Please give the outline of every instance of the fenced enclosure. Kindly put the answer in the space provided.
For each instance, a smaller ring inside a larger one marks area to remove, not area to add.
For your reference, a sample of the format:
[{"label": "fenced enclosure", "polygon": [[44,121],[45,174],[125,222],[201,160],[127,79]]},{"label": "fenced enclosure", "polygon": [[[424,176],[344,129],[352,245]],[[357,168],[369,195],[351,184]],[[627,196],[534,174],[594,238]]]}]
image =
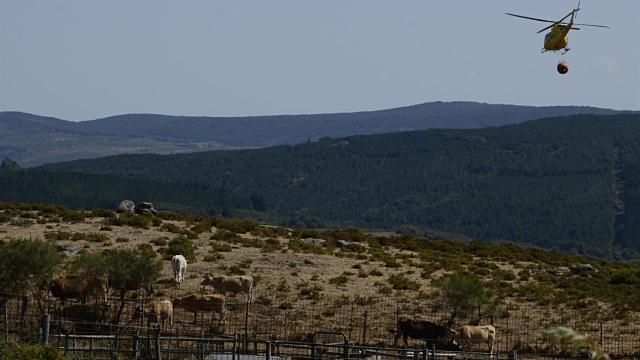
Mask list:
[{"label": "fenced enclosure", "polygon": [[[419,339],[409,339],[409,348],[403,349],[402,339],[396,340],[396,324],[400,317],[419,318],[443,322],[449,314],[435,311],[428,298],[367,298],[363,297],[289,301],[275,295],[271,297],[260,296],[254,304],[229,301],[224,317],[200,313],[196,315],[181,308],[174,308],[174,321],[157,330],[146,318],[132,319],[135,308],[144,306],[148,301],[141,297],[125,300],[119,322],[114,322],[120,303],[120,299],[109,299],[105,306],[104,318],[98,319],[79,319],[64,313],[63,309],[79,304],[69,300],[64,304],[57,300],[47,299],[36,301],[34,297],[13,298],[4,306],[0,342],[42,339],[42,319],[44,314],[50,314],[48,341],[72,353],[74,357],[111,358],[115,354],[127,358],[153,358],[157,339],[160,343],[159,348],[164,358],[200,358],[223,359],[218,356],[255,355],[266,357],[267,348],[272,349],[268,356],[297,358],[344,357],[344,345],[348,343],[348,357],[416,358],[432,351],[431,344]],[[640,349],[640,328],[637,314],[627,314],[619,319],[601,319],[577,309],[523,304],[517,307],[507,306],[482,320],[483,324],[493,324],[497,331],[495,348],[502,356],[515,350],[522,354],[547,354],[552,350],[549,344],[539,339],[537,333],[554,326],[567,326],[593,338],[606,352],[615,357],[634,357]],[[436,349],[436,355],[449,354],[446,349]],[[321,334],[333,334],[334,338],[323,339]],[[489,351],[484,345],[473,350]],[[458,323],[466,323],[467,319],[462,319]]]}]

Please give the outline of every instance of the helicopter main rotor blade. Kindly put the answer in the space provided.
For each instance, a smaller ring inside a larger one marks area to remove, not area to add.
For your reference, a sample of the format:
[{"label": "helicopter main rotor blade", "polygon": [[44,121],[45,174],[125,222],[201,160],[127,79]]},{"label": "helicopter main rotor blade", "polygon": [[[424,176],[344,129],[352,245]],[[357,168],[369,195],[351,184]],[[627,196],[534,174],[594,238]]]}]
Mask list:
[{"label": "helicopter main rotor blade", "polygon": [[555,22],[554,23],[542,29],[537,32],[539,34],[549,29],[558,24],[559,23]]},{"label": "helicopter main rotor blade", "polygon": [[551,28],[556,25],[562,24],[565,19],[566,19],[573,14],[574,14],[574,11],[572,11],[572,12],[568,14],[561,19],[557,21],[553,22],[553,24],[546,27],[542,29],[537,32],[538,34],[543,32]]},{"label": "helicopter main rotor blade", "polygon": [[536,18],[525,16],[510,13],[506,13],[504,14],[508,15],[521,18],[537,21],[551,23],[557,23],[554,21],[548,20]]},{"label": "helicopter main rotor blade", "polygon": [[578,23],[574,24],[574,25],[585,26],[595,27],[606,28],[611,28],[608,26],[603,25],[587,24],[576,24]]}]

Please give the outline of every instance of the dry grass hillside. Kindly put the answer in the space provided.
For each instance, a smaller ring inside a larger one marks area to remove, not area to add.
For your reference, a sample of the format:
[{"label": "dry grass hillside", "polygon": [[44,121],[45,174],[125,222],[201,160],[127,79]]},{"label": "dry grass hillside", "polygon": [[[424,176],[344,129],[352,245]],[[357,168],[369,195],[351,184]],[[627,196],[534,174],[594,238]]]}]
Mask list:
[{"label": "dry grass hillside", "polygon": [[[393,341],[396,317],[409,316],[444,321],[449,315],[442,303],[438,283],[452,273],[479,278],[487,291],[489,301],[477,315],[456,319],[456,325],[474,320],[497,325],[499,349],[533,349],[539,346],[536,333],[552,325],[569,325],[601,340],[607,351],[627,353],[639,345],[638,312],[640,305],[637,301],[640,287],[640,269],[633,264],[600,261],[503,244],[493,245],[478,241],[465,244],[439,239],[428,239],[390,234],[370,234],[354,229],[320,230],[279,228],[235,219],[205,218],[185,214],[161,213],[157,216],[117,214],[110,210],[74,211],[51,205],[0,204],[0,239],[5,242],[27,238],[54,241],[66,255],[66,264],[81,252],[120,248],[150,248],[162,258],[163,273],[155,286],[157,297],[172,298],[201,291],[200,282],[205,274],[250,274],[256,281],[254,299],[248,324],[254,333],[267,332],[275,336],[297,338],[315,330],[340,330],[356,342],[389,343]],[[178,286],[173,281],[169,257],[178,251],[189,258],[185,282]],[[241,331],[244,326],[241,313],[232,311],[225,332]],[[188,327],[192,319],[188,313],[178,313],[177,325]],[[236,299],[241,307],[243,299]]]}]

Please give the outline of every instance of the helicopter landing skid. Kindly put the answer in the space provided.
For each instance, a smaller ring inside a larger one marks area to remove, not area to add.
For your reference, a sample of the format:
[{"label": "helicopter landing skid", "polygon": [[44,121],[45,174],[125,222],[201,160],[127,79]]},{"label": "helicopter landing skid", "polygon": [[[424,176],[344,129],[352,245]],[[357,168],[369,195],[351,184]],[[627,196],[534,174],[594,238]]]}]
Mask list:
[{"label": "helicopter landing skid", "polygon": [[569,50],[570,52],[570,48],[566,48],[561,51],[561,55],[563,55],[567,53]]}]

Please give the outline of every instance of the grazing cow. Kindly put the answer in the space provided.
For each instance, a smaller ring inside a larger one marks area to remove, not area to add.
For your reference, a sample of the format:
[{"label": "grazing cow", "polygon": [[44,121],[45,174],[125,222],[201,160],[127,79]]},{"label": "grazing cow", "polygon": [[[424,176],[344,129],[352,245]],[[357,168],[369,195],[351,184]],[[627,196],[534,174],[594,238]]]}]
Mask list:
[{"label": "grazing cow", "polygon": [[[144,315],[148,320],[148,327],[152,323],[150,322],[161,323],[162,329],[166,329],[166,321],[168,321],[170,325],[173,325],[173,306],[171,300],[154,300],[145,305],[144,311]],[[131,319],[135,320],[139,319],[143,314],[142,308],[137,306]]]},{"label": "grazing cow", "polygon": [[408,347],[408,338],[419,339],[426,340],[428,344],[436,342],[440,342],[448,337],[449,330],[447,327],[425,320],[421,320],[406,318],[398,318],[397,325],[397,332],[394,341],[394,345],[396,345],[399,337],[402,336],[405,348]]},{"label": "grazing cow", "polygon": [[201,283],[202,287],[211,286],[218,292],[226,295],[227,292],[235,294],[240,293],[247,293],[249,302],[252,302],[252,297],[253,279],[250,275],[236,276],[212,276],[211,274],[207,274]]},{"label": "grazing cow", "polygon": [[493,325],[476,326],[466,325],[458,329],[449,331],[449,334],[455,343],[456,343],[464,350],[468,350],[475,344],[486,343],[489,348],[491,355],[493,352],[493,348],[496,335],[496,331]]},{"label": "grazing cow", "polygon": [[187,266],[187,262],[184,256],[182,255],[174,255],[171,260],[171,263],[176,283],[181,284],[184,280],[184,276]]},{"label": "grazing cow", "polygon": [[74,330],[78,332],[92,332],[99,331],[103,324],[107,323],[109,307],[107,305],[87,304],[72,304],[56,311],[56,314],[67,321],[65,328],[63,325],[63,330],[69,331]]},{"label": "grazing cow", "polygon": [[97,276],[89,279],[81,277],[77,275],[70,275],[65,277],[60,277],[53,279],[50,285],[50,290],[53,296],[64,302],[68,299],[78,299],[83,303],[85,302],[88,296],[101,297],[104,302],[107,302],[108,282],[108,276]]},{"label": "grazing cow", "polygon": [[139,292],[140,290],[141,289],[145,291],[146,298],[148,298],[152,296],[155,292],[153,288],[153,284],[143,284],[139,281],[131,280],[126,283],[125,286],[126,291],[132,291]]},{"label": "grazing cow", "polygon": [[226,303],[225,296],[218,294],[212,294],[210,295],[204,295],[200,296],[194,295],[190,295],[180,298],[174,299],[173,304],[176,308],[183,308],[190,312],[194,312],[194,325],[197,320],[197,312],[212,312],[212,317],[211,322],[213,323],[215,313],[216,314],[220,314],[223,322],[225,319]]}]

